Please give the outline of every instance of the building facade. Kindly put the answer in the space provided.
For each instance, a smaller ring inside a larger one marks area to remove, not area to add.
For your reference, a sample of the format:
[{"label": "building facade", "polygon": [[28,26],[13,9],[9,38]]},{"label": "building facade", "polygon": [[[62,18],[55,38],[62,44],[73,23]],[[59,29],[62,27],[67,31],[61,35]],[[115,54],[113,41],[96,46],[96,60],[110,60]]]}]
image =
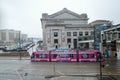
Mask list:
[{"label": "building facade", "polygon": [[[109,27],[108,25],[110,24],[111,26],[111,21],[107,20],[97,20],[92,22],[88,24],[88,22],[89,18],[88,18],[87,14],[83,13],[85,14],[78,14],[71,11],[65,8],[64,9],[53,14],[49,15],[47,13],[43,13],[42,15],[41,24],[42,22],[43,36],[43,46],[44,48],[42,49],[46,49],[51,50],[57,48],[62,48],[79,49],[96,49],[95,47],[95,46],[98,47],[97,49],[99,49],[98,45],[96,46],[96,42],[99,37],[99,42],[101,38],[101,30],[103,30],[108,29],[105,27]],[[102,24],[102,29],[101,27]],[[98,36],[93,36],[96,35]],[[100,41],[99,43],[101,43]]]},{"label": "building facade", "polygon": [[[101,31],[102,37],[101,35],[102,39],[105,39],[107,44],[106,47],[109,49],[110,53],[111,56],[115,56],[115,52],[116,53],[120,56],[120,24],[116,25],[113,25],[112,27],[102,31],[102,33]],[[111,49],[111,42],[114,40],[116,40],[116,51],[113,52]]]},{"label": "building facade", "polygon": [[[93,41],[91,37],[90,38],[91,40],[88,39],[88,36],[90,36],[91,36],[92,32],[93,34],[93,29],[88,23],[88,19],[87,14],[78,14],[71,11],[65,8],[64,9],[55,13],[51,15],[46,14],[48,13],[43,13],[42,15],[41,24],[42,22],[43,36],[43,43],[44,49],[46,49],[50,50],[56,48],[69,48],[76,49],[80,47],[87,46],[87,47],[91,47],[93,43]],[[81,40],[84,40],[85,39],[86,41],[84,41],[85,45],[83,45],[83,42]],[[81,37],[84,37],[82,36],[87,36],[83,39],[83,38],[81,39]],[[90,40],[88,41],[86,40]]]},{"label": "building facade", "polygon": [[112,22],[108,20],[96,20],[92,22],[88,25],[91,25],[94,29],[94,34],[93,32],[94,36],[93,35],[94,39],[93,37],[94,43],[94,49],[101,51],[101,45],[102,47],[101,43],[102,44],[101,40],[102,42],[101,37],[101,31],[104,30],[105,30],[111,27],[112,26]]},{"label": "building facade", "polygon": [[22,34],[21,31],[19,31],[8,29],[1,29],[0,32],[0,44],[3,45],[9,45],[19,43],[19,41],[27,40],[27,35],[26,34]]}]

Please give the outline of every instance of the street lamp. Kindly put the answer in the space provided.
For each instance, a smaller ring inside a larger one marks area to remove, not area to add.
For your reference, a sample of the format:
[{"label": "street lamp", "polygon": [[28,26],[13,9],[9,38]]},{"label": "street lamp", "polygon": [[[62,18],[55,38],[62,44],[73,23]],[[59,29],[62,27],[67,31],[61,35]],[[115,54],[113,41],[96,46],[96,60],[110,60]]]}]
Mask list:
[{"label": "street lamp", "polygon": [[[102,61],[101,63],[102,58],[102,54],[100,52],[98,53],[99,57],[98,55],[99,60],[98,58],[100,70],[100,80],[102,80]],[[96,35],[95,37],[96,33],[96,26],[92,26],[94,27],[94,50],[96,50]]]},{"label": "street lamp", "polygon": [[[32,45],[34,42],[32,37],[32,39]],[[33,47],[35,46],[32,46],[32,53],[33,51]]]},{"label": "street lamp", "polygon": [[20,35],[21,37],[20,33],[21,33],[19,30],[19,46],[18,51],[20,55],[20,61],[21,59],[21,51],[20,53],[21,45],[21,39]]},{"label": "street lamp", "polygon": [[100,52],[100,80],[102,80],[102,61],[101,63],[102,57]]},{"label": "street lamp", "polygon": [[100,70],[99,68],[100,72],[99,70],[100,73],[99,80],[102,80],[102,67],[104,67],[104,65],[102,65],[102,55],[99,51],[97,55],[97,60],[99,63]]},{"label": "street lamp", "polygon": [[95,46],[96,39],[95,34],[95,25],[94,28],[94,51],[96,49]]}]

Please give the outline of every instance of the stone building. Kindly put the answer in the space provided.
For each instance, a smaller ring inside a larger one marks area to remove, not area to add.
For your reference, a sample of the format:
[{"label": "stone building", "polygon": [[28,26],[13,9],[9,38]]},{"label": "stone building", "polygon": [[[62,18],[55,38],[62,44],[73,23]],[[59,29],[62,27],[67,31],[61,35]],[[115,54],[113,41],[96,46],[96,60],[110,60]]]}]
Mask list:
[{"label": "stone building", "polygon": [[[42,22],[43,36],[43,43],[44,49],[46,49],[50,50],[56,48],[69,48],[76,49],[84,46],[85,47],[89,47],[87,48],[93,47],[93,38],[89,36],[93,35],[93,29],[90,25],[89,27],[88,21],[89,17],[88,19],[87,14],[83,13],[84,14],[78,14],[71,11],[65,8],[64,9],[53,14],[49,15],[47,13],[43,13],[42,15],[41,24]],[[81,37],[86,36],[88,37],[84,37],[85,38],[81,41]],[[85,39],[87,41],[82,41]],[[83,44],[84,42],[85,44],[85,45]]]}]

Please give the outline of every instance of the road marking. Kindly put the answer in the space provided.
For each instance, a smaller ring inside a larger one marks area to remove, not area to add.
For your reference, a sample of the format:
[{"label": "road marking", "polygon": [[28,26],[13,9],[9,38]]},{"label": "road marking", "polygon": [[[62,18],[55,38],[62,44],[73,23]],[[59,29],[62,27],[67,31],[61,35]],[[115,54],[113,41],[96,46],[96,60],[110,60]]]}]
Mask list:
[{"label": "road marking", "polygon": [[65,75],[65,74],[59,71],[56,71],[56,73],[63,75]]},{"label": "road marking", "polygon": [[17,70],[16,71],[16,72],[18,75],[20,79],[20,80],[24,80],[23,79]]}]

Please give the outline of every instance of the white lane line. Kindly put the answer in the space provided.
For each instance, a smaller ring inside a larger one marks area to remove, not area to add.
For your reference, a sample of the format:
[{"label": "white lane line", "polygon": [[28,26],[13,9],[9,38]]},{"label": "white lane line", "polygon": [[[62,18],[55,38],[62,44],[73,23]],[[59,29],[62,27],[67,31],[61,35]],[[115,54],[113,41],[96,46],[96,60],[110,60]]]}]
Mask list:
[{"label": "white lane line", "polygon": [[18,75],[20,79],[20,80],[24,80],[23,79],[17,70],[15,70]]}]

